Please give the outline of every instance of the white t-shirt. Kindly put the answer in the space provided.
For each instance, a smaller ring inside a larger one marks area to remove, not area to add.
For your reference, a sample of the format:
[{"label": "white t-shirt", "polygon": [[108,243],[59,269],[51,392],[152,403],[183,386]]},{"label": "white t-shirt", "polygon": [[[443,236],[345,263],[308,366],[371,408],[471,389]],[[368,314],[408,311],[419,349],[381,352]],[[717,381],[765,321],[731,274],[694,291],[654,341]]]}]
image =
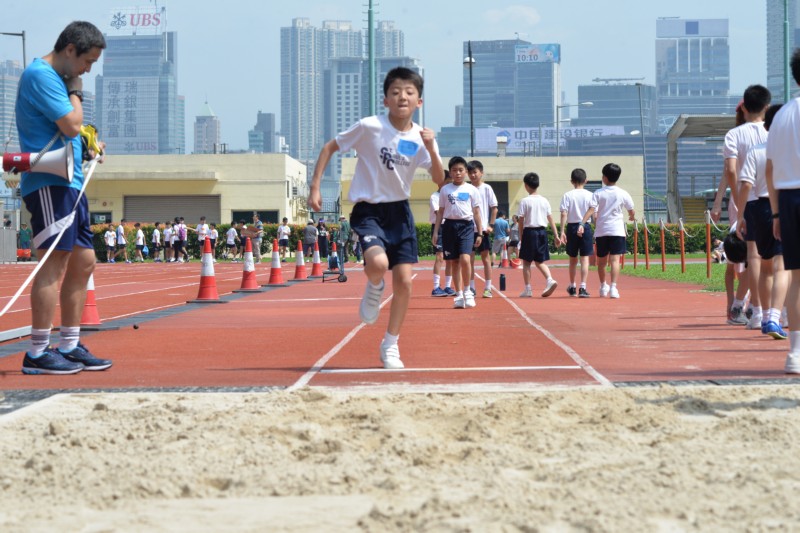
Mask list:
[{"label": "white t-shirt", "polygon": [[289,239],[291,232],[291,228],[287,225],[280,225],[277,230],[277,236],[279,240],[285,239]]},{"label": "white t-shirt", "polygon": [[421,139],[422,128],[414,123],[409,131],[401,132],[394,128],[386,115],[378,115],[364,118],[357,122],[348,130],[337,135],[335,140],[341,152],[356,151],[358,158],[348,197],[351,202],[383,203],[406,200],[410,197],[411,185],[415,171],[419,167],[430,170],[432,163],[431,158]]},{"label": "white t-shirt", "polygon": [[202,243],[206,238],[209,232],[209,227],[206,223],[202,223],[197,225],[196,232],[197,230],[197,240]]},{"label": "white t-shirt", "polygon": [[443,219],[454,220],[468,220],[472,221],[474,218],[474,207],[478,207],[479,203],[478,191],[475,187],[468,183],[464,183],[457,185],[452,182],[443,186],[439,193],[439,202],[440,208],[444,206]]},{"label": "white t-shirt", "polygon": [[495,194],[490,186],[483,181],[480,186],[476,187],[479,194],[479,207],[481,219],[483,223],[483,228],[485,229],[489,222],[490,218],[490,209],[499,205]]},{"label": "white t-shirt", "polygon": [[211,229],[210,236],[211,240],[215,241],[216,242],[218,240],[219,234],[218,230],[215,227],[212,231]]},{"label": "white t-shirt", "polygon": [[234,245],[235,243],[236,238],[238,235],[236,230],[234,227],[230,227],[228,231],[227,229],[226,236],[226,243],[229,245]]},{"label": "white t-shirt", "polygon": [[774,117],[770,130],[769,139],[767,145],[767,159],[772,161],[773,171],[773,184],[776,189],[800,189],[800,98],[795,98],[783,106]]},{"label": "white t-shirt", "polygon": [[744,164],[738,178],[739,182],[749,182],[752,186],[748,199],[749,202],[760,198],[764,198],[769,196],[766,180],[766,143],[752,146],[747,154]]},{"label": "white t-shirt", "polygon": [[114,247],[115,245],[116,240],[116,236],[115,232],[107,229],[104,235],[105,241],[108,247]]},{"label": "white t-shirt", "polygon": [[154,228],[152,235],[151,242],[154,244],[160,244],[160,231],[156,228]]},{"label": "white t-shirt", "polygon": [[138,229],[136,234],[135,241],[135,245],[139,246],[143,246],[144,244],[144,234],[142,230]]},{"label": "white t-shirt", "polygon": [[520,201],[518,216],[523,223],[523,228],[536,228],[548,226],[548,216],[552,215],[551,205],[546,198],[538,194],[531,194]]},{"label": "white t-shirt", "polygon": [[118,225],[116,229],[117,244],[126,244],[126,240],[124,228],[122,225]]},{"label": "white t-shirt", "polygon": [[588,210],[591,206],[592,193],[584,188],[576,188],[563,195],[560,205],[560,212],[567,212],[567,223],[580,223]]},{"label": "white t-shirt", "polygon": [[753,122],[743,124],[728,131],[725,136],[723,151],[723,155],[725,159],[737,158],[736,175],[740,174],[748,150],[753,146],[767,142],[768,135],[763,122]]},{"label": "white t-shirt", "polygon": [[626,236],[626,232],[625,217],[626,211],[634,209],[634,204],[632,198],[629,193],[616,186],[606,186],[594,192],[591,201],[591,207],[595,208],[596,212],[596,224],[595,237],[612,236]]},{"label": "white t-shirt", "polygon": [[173,241],[173,229],[170,227],[165,227],[164,232],[164,241],[165,245],[171,245]]},{"label": "white t-shirt", "polygon": [[429,220],[431,224],[435,224],[440,205],[439,204],[440,193],[441,192],[437,191],[431,194],[429,202]]}]

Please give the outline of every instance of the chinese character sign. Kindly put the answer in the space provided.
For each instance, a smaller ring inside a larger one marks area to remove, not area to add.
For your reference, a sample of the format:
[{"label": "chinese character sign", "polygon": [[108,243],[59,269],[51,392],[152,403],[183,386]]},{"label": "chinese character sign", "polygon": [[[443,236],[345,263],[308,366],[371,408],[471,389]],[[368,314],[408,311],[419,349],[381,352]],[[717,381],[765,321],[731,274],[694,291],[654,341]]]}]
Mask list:
[{"label": "chinese character sign", "polygon": [[125,78],[103,78],[102,123],[105,129],[102,135],[111,153],[138,154],[158,154],[158,78]]},{"label": "chinese character sign", "polygon": [[[476,140],[476,150],[480,152],[496,152],[498,137],[507,137],[506,153],[529,153],[538,151],[540,146],[549,147],[556,147],[557,128],[553,127],[546,127],[540,128],[479,128],[475,130]],[[558,130],[561,146],[565,145],[567,139],[619,135],[625,135],[624,126],[583,126],[581,127],[563,127]]]}]

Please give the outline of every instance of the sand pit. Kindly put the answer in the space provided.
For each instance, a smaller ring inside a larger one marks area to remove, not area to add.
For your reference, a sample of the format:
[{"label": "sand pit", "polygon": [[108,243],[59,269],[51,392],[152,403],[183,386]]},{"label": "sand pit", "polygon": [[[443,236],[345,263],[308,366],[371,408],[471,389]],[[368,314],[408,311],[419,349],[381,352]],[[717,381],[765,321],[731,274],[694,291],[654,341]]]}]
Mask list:
[{"label": "sand pit", "polygon": [[6,532],[53,531],[413,531],[785,531],[797,528],[800,520],[796,494],[800,488],[800,390],[790,386],[760,387],[589,389],[522,393],[369,395],[310,390],[264,394],[109,394],[60,396],[0,419],[0,530]]}]

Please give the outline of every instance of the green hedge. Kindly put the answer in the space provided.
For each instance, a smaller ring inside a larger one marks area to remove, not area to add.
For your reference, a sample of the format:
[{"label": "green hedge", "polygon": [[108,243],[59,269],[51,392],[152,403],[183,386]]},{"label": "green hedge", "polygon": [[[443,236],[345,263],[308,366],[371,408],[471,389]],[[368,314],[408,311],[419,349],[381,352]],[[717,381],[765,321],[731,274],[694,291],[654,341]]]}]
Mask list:
[{"label": "green hedge", "polygon": [[[685,226],[685,252],[705,252],[705,224],[690,224]],[[420,257],[434,254],[431,240],[431,225],[428,223],[416,224]],[[666,254],[676,254],[680,252],[678,225],[666,225],[665,240]],[[106,246],[103,238],[107,225],[92,226],[96,256],[103,261],[106,257]],[[276,239],[278,224],[264,224],[264,237],[262,241],[262,256],[271,253],[273,240]],[[649,237],[649,252],[655,254],[660,252],[660,225],[650,223],[647,227],[651,233]],[[305,225],[290,225],[292,232],[290,238],[289,249],[293,251],[297,249],[297,242],[301,241]],[[201,253],[195,232],[188,231],[187,250],[192,257],[199,258]],[[126,224],[125,228],[128,241],[128,255],[132,258],[135,248],[134,242],[135,230],[132,224]],[[225,234],[231,225],[221,223],[217,228],[219,235],[217,247],[218,254],[224,248]],[[634,229],[632,224],[628,224],[627,251],[632,254],[634,240],[633,233]],[[141,225],[145,235],[145,242],[150,248],[153,225]],[[638,253],[644,253],[644,242],[643,227],[639,225]],[[720,226],[721,232],[712,228],[712,238],[723,238],[727,231],[727,226]],[[333,242],[339,225],[330,225],[329,230],[331,236],[328,242]],[[547,232],[551,250],[555,250],[552,233]]]}]

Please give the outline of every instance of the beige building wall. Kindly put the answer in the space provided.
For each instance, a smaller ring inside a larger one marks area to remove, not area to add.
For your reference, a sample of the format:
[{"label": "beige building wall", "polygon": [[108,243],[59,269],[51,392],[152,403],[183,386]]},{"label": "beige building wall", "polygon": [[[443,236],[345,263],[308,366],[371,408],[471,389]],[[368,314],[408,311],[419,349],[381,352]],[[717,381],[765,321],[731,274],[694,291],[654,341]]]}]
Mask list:
[{"label": "beige building wall", "polygon": [[[614,162],[621,166],[622,172],[618,185],[632,195],[638,219],[643,212],[643,159],[639,156],[588,156],[586,157],[481,157],[480,161],[484,164],[484,179],[490,181],[507,181],[508,185],[510,215],[516,214],[520,200],[527,195],[522,180],[523,176],[529,172],[535,172],[540,176],[541,185],[538,192],[547,198],[551,205],[556,223],[560,222],[559,206],[563,194],[573,188],[568,180],[573,169],[582,168],[587,171],[587,181],[600,181],[602,167],[609,162]],[[427,222],[429,215],[429,197],[437,188],[426,170],[419,170],[415,174],[410,201],[411,208],[417,223]],[[357,159],[343,159],[342,180],[342,209],[344,214],[349,214],[352,209],[352,205],[347,198]]]},{"label": "beige building wall", "polygon": [[277,210],[280,218],[287,216],[291,223],[303,223],[308,217],[306,202],[306,166],[284,154],[190,154],[192,155],[119,156],[109,155],[103,164],[99,164],[86,190],[90,211],[110,211],[115,222],[124,217],[124,198],[129,195],[142,196],[166,196],[219,195],[221,204],[220,222],[231,221],[232,211],[255,210]]}]

